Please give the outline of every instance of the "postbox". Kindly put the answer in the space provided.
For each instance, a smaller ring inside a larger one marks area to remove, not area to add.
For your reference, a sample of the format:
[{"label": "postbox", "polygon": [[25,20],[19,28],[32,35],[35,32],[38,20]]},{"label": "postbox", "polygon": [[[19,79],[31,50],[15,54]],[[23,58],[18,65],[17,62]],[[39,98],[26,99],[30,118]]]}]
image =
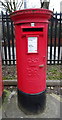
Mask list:
[{"label": "postbox", "polygon": [[30,107],[35,106],[35,107],[39,105],[38,104],[41,106],[45,105],[45,101],[46,81],[46,71],[47,53],[47,46],[48,28],[48,21],[51,17],[53,14],[50,10],[44,9],[27,9],[23,10],[12,12],[10,16],[13,21],[14,21],[15,29],[16,47],[16,52],[17,66],[17,70],[18,82],[17,86],[18,90],[18,101],[19,107],[21,103],[25,106],[29,108],[30,105]]}]

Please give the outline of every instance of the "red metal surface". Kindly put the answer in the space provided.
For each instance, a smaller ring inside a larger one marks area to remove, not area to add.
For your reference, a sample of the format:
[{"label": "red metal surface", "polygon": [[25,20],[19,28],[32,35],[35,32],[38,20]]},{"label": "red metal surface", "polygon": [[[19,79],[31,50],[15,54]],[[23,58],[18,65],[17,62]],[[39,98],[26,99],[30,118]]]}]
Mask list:
[{"label": "red metal surface", "polygon": [[48,22],[48,19],[50,19],[53,13],[52,12],[52,11],[45,9],[41,9],[37,8],[39,9],[28,9],[16,11],[12,13],[11,14],[11,18],[14,22],[16,24],[20,23],[33,22],[42,22],[40,21],[44,22]]},{"label": "red metal surface", "polygon": [[[16,53],[17,63],[18,85],[18,89],[26,93],[33,94],[39,93],[45,90],[46,88],[46,68],[47,52],[47,35],[48,35],[47,31],[48,27],[48,18],[49,20],[52,15],[52,12],[48,10],[42,9],[28,9],[30,10],[26,9],[28,10],[17,11],[11,14],[11,18],[14,22],[15,24],[15,28],[16,44]],[[28,41],[29,37],[37,37],[37,53],[28,53]],[[34,29],[37,28],[36,30],[39,28],[40,28],[43,30],[35,31]],[[32,21],[33,22],[35,22],[35,26],[31,26]],[[31,30],[33,29],[33,31],[26,31],[29,28],[31,28]],[[25,31],[23,30],[24,28],[28,28]],[[25,24],[22,24],[23,23]]]}]

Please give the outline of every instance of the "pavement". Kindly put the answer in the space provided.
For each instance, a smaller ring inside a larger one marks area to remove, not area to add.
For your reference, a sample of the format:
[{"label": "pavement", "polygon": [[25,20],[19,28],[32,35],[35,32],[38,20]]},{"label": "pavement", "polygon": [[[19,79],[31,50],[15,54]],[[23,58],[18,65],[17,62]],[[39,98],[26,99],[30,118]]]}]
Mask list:
[{"label": "pavement", "polygon": [[11,92],[9,96],[6,98],[5,97],[6,101],[4,100],[6,102],[3,102],[2,108],[2,110],[0,106],[0,118],[1,120],[1,116],[2,114],[2,118],[58,118],[62,117],[61,114],[62,116],[61,111],[62,113],[60,105],[61,107],[62,105],[62,97],[60,101],[60,97],[58,95],[52,94],[46,94],[46,106],[44,111],[43,112],[39,112],[35,114],[33,113],[31,114],[27,113],[27,114],[23,112],[25,111],[23,111],[20,109],[19,109],[17,101],[17,93],[18,92],[15,91]]},{"label": "pavement", "polygon": [[2,105],[1,107],[2,103],[2,98],[0,96],[0,120],[1,120],[2,116]]}]

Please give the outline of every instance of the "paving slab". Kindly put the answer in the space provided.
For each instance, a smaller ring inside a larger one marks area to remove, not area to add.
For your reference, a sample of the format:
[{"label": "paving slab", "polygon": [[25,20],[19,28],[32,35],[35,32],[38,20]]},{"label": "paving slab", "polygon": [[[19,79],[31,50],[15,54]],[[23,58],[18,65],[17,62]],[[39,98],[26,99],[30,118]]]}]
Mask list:
[{"label": "paving slab", "polygon": [[2,97],[0,97],[0,120],[2,119]]},{"label": "paving slab", "polygon": [[2,118],[60,118],[60,100],[56,99],[57,98],[53,96],[55,95],[46,94],[46,106],[44,111],[43,112],[35,113],[37,114],[32,113],[32,114],[27,113],[27,114],[23,112],[23,111],[19,109],[18,104],[17,98],[17,94],[15,91],[15,93],[9,100],[9,96],[8,99],[6,102],[7,103],[3,103],[2,108]]}]

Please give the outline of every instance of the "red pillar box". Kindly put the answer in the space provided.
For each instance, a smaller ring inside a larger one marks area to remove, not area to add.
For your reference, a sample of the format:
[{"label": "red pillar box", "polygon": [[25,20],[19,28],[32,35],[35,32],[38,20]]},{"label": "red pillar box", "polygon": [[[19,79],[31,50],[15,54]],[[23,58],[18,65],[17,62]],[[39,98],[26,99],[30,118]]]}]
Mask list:
[{"label": "red pillar box", "polygon": [[30,105],[30,109],[33,105],[33,108],[38,106],[39,103],[41,105],[39,106],[45,105],[45,99],[46,81],[46,70],[47,52],[47,46],[48,28],[48,21],[51,17],[53,14],[52,12],[46,9],[24,9],[26,10],[22,10],[11,13],[11,18],[14,22],[15,28],[16,46],[16,51],[17,63],[17,67],[18,83],[17,88],[18,86],[18,103],[20,107],[21,103],[25,106],[29,108]]}]

